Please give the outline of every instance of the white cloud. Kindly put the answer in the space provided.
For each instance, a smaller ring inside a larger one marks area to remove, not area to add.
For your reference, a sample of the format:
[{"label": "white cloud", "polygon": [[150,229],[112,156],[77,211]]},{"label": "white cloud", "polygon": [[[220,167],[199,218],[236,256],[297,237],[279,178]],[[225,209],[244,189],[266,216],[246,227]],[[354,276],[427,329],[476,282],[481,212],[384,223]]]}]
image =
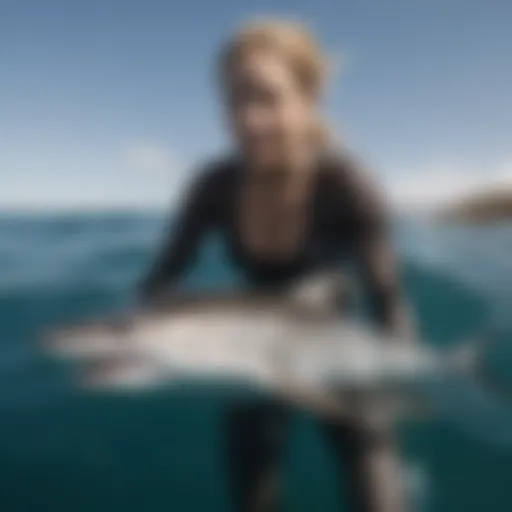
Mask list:
[{"label": "white cloud", "polygon": [[0,189],[0,211],[37,211],[116,210],[120,209],[141,210],[167,209],[181,189],[184,168],[165,146],[154,142],[140,141],[127,145],[123,149],[115,148],[109,153],[88,160],[82,159],[43,165],[35,161],[22,172],[12,173]]},{"label": "white cloud", "polygon": [[395,174],[384,179],[383,183],[388,194],[392,205],[401,210],[432,210],[461,199],[474,193],[504,188],[512,189],[512,159],[500,165],[484,169],[467,169],[455,166],[439,166],[419,171],[419,170]]},{"label": "white cloud", "polygon": [[[121,151],[113,151],[110,158],[78,163],[73,167],[66,166],[57,177],[50,169],[37,165],[37,171],[28,179],[19,173],[10,175],[9,179],[0,190],[0,210],[84,210],[123,209],[152,210],[156,208],[168,209],[179,196],[189,179],[187,167],[177,160],[172,151],[163,145],[154,142],[140,141],[127,146]],[[506,187],[512,190],[512,158],[499,165],[478,169],[470,169],[454,165],[429,166],[423,169],[412,166],[406,172],[397,168],[393,173],[384,173],[380,180],[392,204],[397,210],[409,212],[434,210],[473,192]],[[89,169],[102,170],[93,173]]]},{"label": "white cloud", "polygon": [[160,210],[169,206],[169,194],[163,186],[158,190],[130,185],[126,187],[120,186],[112,186],[104,187],[101,183],[84,185],[69,182],[64,184],[54,183],[47,183],[42,186],[29,188],[21,186],[11,187],[8,192],[0,196],[0,211],[17,212],[93,211],[127,210],[144,211]]},{"label": "white cloud", "polygon": [[131,170],[145,175],[158,176],[165,176],[177,166],[174,156],[165,146],[149,141],[138,141],[125,148],[121,153],[121,158],[122,164]]}]

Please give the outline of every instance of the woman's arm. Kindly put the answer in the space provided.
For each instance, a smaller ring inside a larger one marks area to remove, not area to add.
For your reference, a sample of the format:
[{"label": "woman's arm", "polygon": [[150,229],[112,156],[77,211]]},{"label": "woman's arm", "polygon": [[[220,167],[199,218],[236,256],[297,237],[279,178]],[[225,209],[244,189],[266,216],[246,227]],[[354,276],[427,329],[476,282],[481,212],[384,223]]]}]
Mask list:
[{"label": "woman's arm", "polygon": [[369,299],[372,315],[379,325],[387,331],[404,335],[413,335],[413,329],[410,314],[402,294],[401,285],[397,267],[397,260],[393,244],[388,210],[380,192],[372,181],[359,168],[352,169],[353,203],[354,254],[356,262],[365,291]]},{"label": "woman's arm", "polygon": [[215,195],[213,179],[214,172],[210,171],[201,173],[193,182],[183,197],[182,202],[175,219],[171,219],[168,233],[160,250],[159,254],[149,272],[142,281],[139,291],[143,299],[150,300],[156,297],[184,273],[195,260],[200,243],[206,231],[210,229],[215,218],[215,206],[213,202]]},{"label": "woman's arm", "polygon": [[356,258],[365,290],[369,298],[372,314],[376,321],[387,331],[404,335],[412,334],[411,318],[403,297],[398,275],[396,258],[390,235],[385,228],[379,225],[380,221],[373,221],[362,229],[356,247]]}]

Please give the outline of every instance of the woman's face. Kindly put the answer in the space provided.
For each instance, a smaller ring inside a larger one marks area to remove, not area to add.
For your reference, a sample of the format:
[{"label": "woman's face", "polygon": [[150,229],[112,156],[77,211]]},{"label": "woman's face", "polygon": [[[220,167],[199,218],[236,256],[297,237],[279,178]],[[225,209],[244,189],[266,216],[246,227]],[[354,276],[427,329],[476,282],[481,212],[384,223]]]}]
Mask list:
[{"label": "woman's face", "polygon": [[242,152],[256,168],[264,169],[280,166],[289,161],[291,155],[305,147],[310,131],[314,102],[304,91],[291,70],[278,54],[267,51],[258,51],[254,50],[240,58],[230,69],[227,79],[228,106],[232,129]]}]

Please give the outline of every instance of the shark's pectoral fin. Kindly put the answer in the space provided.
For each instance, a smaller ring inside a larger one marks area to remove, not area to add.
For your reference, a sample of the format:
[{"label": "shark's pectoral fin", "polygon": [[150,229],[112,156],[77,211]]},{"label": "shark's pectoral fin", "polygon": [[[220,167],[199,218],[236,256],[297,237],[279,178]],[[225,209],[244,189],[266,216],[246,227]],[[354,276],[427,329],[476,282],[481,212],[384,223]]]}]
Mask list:
[{"label": "shark's pectoral fin", "polygon": [[135,357],[125,356],[126,357],[112,358],[88,362],[77,368],[77,372],[76,379],[79,387],[89,391],[141,390],[153,388],[169,380],[170,377],[169,372],[164,372],[162,368],[157,362],[139,357]]}]

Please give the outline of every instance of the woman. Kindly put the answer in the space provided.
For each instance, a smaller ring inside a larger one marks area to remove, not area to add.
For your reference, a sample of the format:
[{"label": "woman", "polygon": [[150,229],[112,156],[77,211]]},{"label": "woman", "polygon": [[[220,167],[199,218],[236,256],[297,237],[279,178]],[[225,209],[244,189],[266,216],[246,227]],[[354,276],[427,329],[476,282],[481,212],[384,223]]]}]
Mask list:
[{"label": "woman", "polygon": [[[334,154],[330,149],[326,131],[319,119],[318,107],[323,86],[324,64],[320,50],[304,28],[291,23],[270,22],[248,25],[228,42],[220,57],[220,80],[237,149],[232,156],[209,164],[199,175],[188,194],[168,242],[143,285],[145,297],[153,298],[182,275],[192,262],[204,234],[214,229],[224,236],[233,263],[241,269],[252,286],[280,290],[297,277],[338,265],[347,258],[356,263],[366,288],[374,316],[384,330],[401,329],[404,317],[398,292],[392,251],[389,244],[385,216],[380,199],[357,166],[345,154]],[[278,406],[268,405],[257,408],[236,407],[229,415],[227,431],[235,504],[239,511],[267,511],[276,509],[278,466],[289,414]],[[348,465],[351,510],[369,512],[401,512],[405,509],[392,437],[385,427],[354,420],[341,425],[325,417],[322,422],[333,445],[336,457]]]}]

